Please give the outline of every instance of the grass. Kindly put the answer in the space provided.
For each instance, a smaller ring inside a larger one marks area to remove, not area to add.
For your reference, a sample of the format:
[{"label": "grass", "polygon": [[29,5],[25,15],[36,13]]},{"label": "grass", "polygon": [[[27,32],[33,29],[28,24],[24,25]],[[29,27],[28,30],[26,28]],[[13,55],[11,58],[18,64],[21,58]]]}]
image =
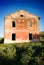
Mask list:
[{"label": "grass", "polygon": [[0,44],[0,65],[44,65],[44,43],[42,46],[42,43],[38,42],[39,43],[35,42],[37,43],[32,42],[28,43],[29,42],[25,43],[20,43],[12,44],[14,43],[10,44]]}]

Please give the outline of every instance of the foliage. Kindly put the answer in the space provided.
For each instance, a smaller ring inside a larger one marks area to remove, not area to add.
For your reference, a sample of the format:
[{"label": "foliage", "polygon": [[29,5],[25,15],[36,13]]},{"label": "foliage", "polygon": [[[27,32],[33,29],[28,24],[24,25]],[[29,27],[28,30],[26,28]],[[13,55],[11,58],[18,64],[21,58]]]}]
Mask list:
[{"label": "foliage", "polygon": [[34,43],[30,42],[32,43],[23,43],[9,44],[0,44],[0,65],[44,65],[44,45],[41,44],[43,43],[36,43],[32,42]]},{"label": "foliage", "polygon": [[44,42],[44,31],[40,32],[40,41],[43,42]]},{"label": "foliage", "polygon": [[4,41],[4,38],[1,38],[0,36],[0,43],[1,45]]}]

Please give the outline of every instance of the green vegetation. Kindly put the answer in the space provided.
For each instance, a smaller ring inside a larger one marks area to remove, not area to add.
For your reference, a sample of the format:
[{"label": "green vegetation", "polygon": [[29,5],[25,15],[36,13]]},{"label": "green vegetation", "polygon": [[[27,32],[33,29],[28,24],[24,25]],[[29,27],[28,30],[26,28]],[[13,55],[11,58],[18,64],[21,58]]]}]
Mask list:
[{"label": "green vegetation", "polygon": [[9,44],[0,44],[0,65],[44,65],[44,45],[41,43],[35,43],[29,42],[31,43],[23,43]]},{"label": "green vegetation", "polygon": [[40,41],[43,42],[44,42],[44,31],[40,32]]},{"label": "green vegetation", "polygon": [[0,36],[0,43],[1,45],[4,41],[4,38],[1,38]]}]

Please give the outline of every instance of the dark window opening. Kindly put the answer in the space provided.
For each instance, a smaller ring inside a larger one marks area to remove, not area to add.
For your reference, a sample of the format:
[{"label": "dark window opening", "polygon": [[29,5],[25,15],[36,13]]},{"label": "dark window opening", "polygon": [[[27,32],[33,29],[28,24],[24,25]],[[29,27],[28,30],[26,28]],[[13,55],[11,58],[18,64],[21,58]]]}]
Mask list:
[{"label": "dark window opening", "polygon": [[12,40],[16,40],[16,34],[13,33],[12,36]]},{"label": "dark window opening", "polygon": [[29,40],[32,40],[32,33],[29,33]]},{"label": "dark window opening", "polygon": [[12,22],[12,27],[15,27],[15,21]]},{"label": "dark window opening", "polygon": [[19,15],[22,17],[23,17],[23,15]]}]

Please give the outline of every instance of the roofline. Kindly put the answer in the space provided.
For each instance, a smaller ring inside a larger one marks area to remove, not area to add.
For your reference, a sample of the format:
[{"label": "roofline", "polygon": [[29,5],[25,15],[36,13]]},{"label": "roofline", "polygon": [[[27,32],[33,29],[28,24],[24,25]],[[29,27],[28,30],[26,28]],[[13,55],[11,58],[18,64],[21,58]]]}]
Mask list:
[{"label": "roofline", "polygon": [[[36,14],[34,14],[30,12],[26,11],[26,12],[35,16],[40,20],[40,17],[35,15]],[[17,10],[17,11],[11,13],[5,16],[5,17],[11,15],[13,13],[15,13],[21,10]],[[20,9],[24,11],[26,10]]]}]

